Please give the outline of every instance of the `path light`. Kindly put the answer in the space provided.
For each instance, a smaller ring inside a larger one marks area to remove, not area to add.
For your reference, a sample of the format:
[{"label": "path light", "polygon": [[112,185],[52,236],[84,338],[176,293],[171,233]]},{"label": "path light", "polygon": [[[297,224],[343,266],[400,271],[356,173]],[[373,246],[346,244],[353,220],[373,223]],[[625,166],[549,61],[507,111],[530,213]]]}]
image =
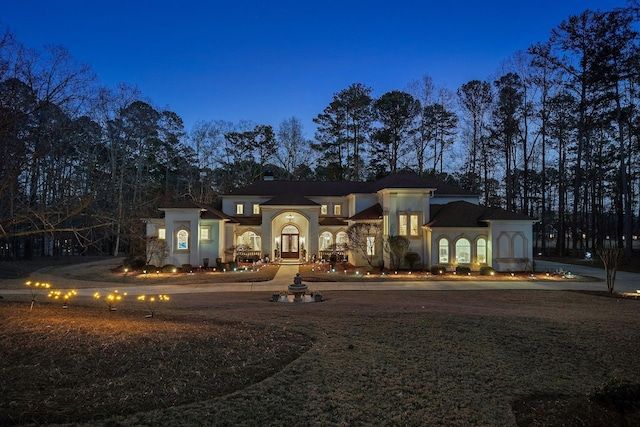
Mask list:
[{"label": "path light", "polygon": [[124,268],[123,272],[124,270],[124,275],[126,276],[129,270],[128,268]]},{"label": "path light", "polygon": [[50,288],[50,284],[46,283],[37,282],[34,284],[30,281],[28,281],[24,284],[30,288],[31,295],[32,299],[31,298],[30,312],[33,308],[37,295],[44,289],[48,289]]}]

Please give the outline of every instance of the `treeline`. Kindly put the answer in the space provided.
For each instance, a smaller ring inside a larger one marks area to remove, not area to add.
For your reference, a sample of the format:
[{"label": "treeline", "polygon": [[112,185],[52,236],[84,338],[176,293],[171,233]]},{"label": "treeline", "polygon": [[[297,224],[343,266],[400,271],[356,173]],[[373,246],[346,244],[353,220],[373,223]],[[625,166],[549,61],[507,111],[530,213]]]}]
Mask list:
[{"label": "treeline", "polygon": [[157,206],[186,199],[215,204],[219,195],[262,178],[267,169],[281,180],[372,180],[393,172],[408,171],[436,176],[480,194],[483,203],[538,217],[536,246],[546,253],[553,239],[552,252],[560,255],[600,247],[608,241],[631,252],[631,243],[638,234],[640,179],[640,118],[637,109],[640,78],[637,0],[632,0],[627,7],[603,12],[590,10],[567,19],[551,32],[551,37],[509,57],[492,79],[468,81],[455,91],[437,87],[429,75],[375,98],[372,89],[358,82],[334,94],[329,104],[313,120],[317,128],[313,140],[305,139],[303,123],[293,116],[276,127],[248,122],[201,121],[187,133],[178,114],[156,108],[135,89],[124,85],[114,88],[101,88],[89,66],[75,63],[64,47],[49,47],[41,51],[26,48],[6,30],[0,41],[0,254],[2,258],[92,252],[106,253],[135,252],[144,246],[143,218],[158,215]]}]

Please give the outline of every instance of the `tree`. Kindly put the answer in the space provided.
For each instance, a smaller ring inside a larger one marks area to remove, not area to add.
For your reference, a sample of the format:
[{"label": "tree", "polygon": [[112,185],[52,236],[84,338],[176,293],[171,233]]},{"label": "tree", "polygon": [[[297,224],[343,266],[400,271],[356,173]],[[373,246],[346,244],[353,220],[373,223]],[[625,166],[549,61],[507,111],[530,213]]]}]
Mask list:
[{"label": "tree", "polygon": [[351,251],[363,257],[367,262],[370,267],[373,267],[373,261],[382,231],[381,226],[377,223],[355,223],[347,228],[347,248]]},{"label": "tree", "polygon": [[614,247],[610,246],[606,247],[603,246],[596,251],[603,263],[606,274],[606,283],[608,292],[613,294],[614,290],[616,277],[619,259],[623,252],[623,249],[619,247]]},{"label": "tree", "polygon": [[457,93],[464,114],[464,118],[470,130],[470,140],[467,141],[467,146],[468,158],[466,162],[466,168],[470,181],[468,187],[470,191],[478,191],[479,187],[478,177],[483,176],[485,192],[484,199],[486,204],[489,197],[487,193],[491,155],[488,146],[485,144],[486,140],[485,135],[487,127],[487,116],[493,101],[493,95],[490,83],[485,81],[473,80],[461,86]]},{"label": "tree", "polygon": [[491,132],[492,142],[497,150],[502,152],[504,160],[505,172],[505,190],[506,210],[515,212],[515,199],[513,170],[516,166],[516,149],[521,133],[520,127],[523,102],[522,84],[519,75],[512,73],[508,73],[494,82],[498,92],[493,116]]},{"label": "tree", "polygon": [[384,247],[384,249],[390,256],[390,260],[391,268],[397,270],[401,268],[401,265],[409,249],[410,245],[409,239],[404,236],[391,235],[387,237]]},{"label": "tree", "polygon": [[424,107],[422,114],[422,126],[427,137],[431,143],[433,155],[433,165],[430,173],[443,173],[444,169],[444,154],[447,148],[453,145],[456,132],[458,118],[455,113],[446,109],[443,104],[435,103]]},{"label": "tree", "polygon": [[362,152],[368,141],[372,121],[371,104],[371,89],[360,83],[354,83],[347,88],[335,94],[329,106],[312,121],[318,125],[315,137],[317,142],[312,144],[312,148],[322,154],[319,161],[328,172],[328,178],[332,180],[342,180],[359,181],[362,177],[361,167],[363,163]]},{"label": "tree", "polygon": [[379,163],[387,163],[389,173],[397,173],[400,159],[403,149],[415,132],[416,127],[415,120],[420,111],[420,103],[409,94],[401,91],[394,90],[384,94],[373,103],[374,114],[381,126],[374,131],[373,138],[374,143],[373,154]]},{"label": "tree", "polygon": [[301,179],[304,167],[311,163],[311,141],[305,140],[303,132],[303,126],[301,122],[296,116],[283,120],[278,128],[277,134],[278,146],[276,153],[276,157],[280,165],[286,172],[286,178],[289,180],[296,180]]}]

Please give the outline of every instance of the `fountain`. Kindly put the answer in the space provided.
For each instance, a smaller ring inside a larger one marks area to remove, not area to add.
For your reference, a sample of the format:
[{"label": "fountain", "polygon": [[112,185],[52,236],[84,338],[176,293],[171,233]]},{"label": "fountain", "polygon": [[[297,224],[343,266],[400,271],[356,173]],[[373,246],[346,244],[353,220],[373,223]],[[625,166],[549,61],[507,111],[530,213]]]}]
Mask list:
[{"label": "fountain", "polygon": [[320,292],[313,292],[309,295],[305,295],[309,290],[307,285],[303,284],[299,273],[296,273],[292,284],[288,285],[287,294],[273,293],[272,296],[271,301],[276,302],[320,302],[324,299]]},{"label": "fountain", "polygon": [[299,273],[296,273],[293,284],[288,285],[288,292],[294,295],[294,302],[299,302],[303,301],[303,297],[308,290],[308,286],[303,284]]}]

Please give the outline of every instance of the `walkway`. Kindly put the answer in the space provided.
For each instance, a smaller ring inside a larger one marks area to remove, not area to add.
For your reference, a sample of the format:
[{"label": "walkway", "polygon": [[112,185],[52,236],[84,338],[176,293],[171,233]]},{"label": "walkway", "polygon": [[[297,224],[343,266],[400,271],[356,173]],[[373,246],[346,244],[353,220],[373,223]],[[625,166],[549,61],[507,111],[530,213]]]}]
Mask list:
[{"label": "walkway", "polygon": [[[536,268],[538,272],[562,270],[571,272],[577,275],[597,278],[593,281],[513,281],[454,281],[438,280],[403,282],[380,282],[372,281],[350,282],[307,282],[310,290],[331,291],[357,291],[454,290],[513,289],[571,290],[606,291],[605,273],[602,269],[536,260]],[[282,264],[273,280],[265,282],[241,283],[227,283],[180,285],[163,284],[165,285],[119,286],[122,291],[126,291],[129,295],[228,292],[261,292],[268,293],[285,290],[287,285],[293,283],[293,278],[299,270],[298,264]],[[618,272],[615,287],[616,292],[636,292],[640,287],[640,273]],[[95,288],[78,289],[78,295],[90,296],[97,292],[103,293],[113,291],[115,283],[95,282]],[[21,286],[21,288],[0,290],[0,295],[15,295],[30,294],[30,289]],[[62,277],[56,277],[55,282],[62,288],[72,289],[74,280]]]}]

